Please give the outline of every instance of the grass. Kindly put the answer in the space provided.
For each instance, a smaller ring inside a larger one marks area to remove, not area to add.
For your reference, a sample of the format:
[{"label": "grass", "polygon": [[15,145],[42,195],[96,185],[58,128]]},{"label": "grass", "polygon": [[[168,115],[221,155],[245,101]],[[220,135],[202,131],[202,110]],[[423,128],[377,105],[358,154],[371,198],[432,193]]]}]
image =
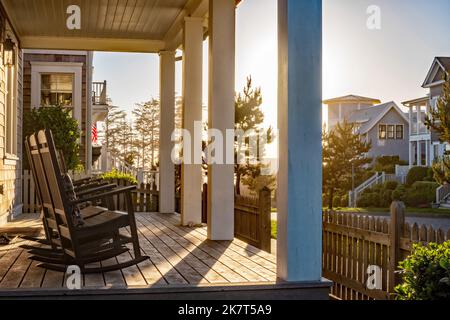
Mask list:
[{"label": "grass", "polygon": [[[415,214],[419,214],[424,215],[428,214],[439,215],[444,215],[442,216],[450,215],[450,209],[445,209],[425,208],[407,208],[405,213]],[[355,213],[388,213],[390,212],[389,208],[336,208],[333,210],[339,211]],[[329,210],[326,208],[324,208],[324,210]]]},{"label": "grass", "polygon": [[271,233],[272,239],[277,239],[277,221],[273,220],[272,219],[271,226],[272,226],[271,229]]}]

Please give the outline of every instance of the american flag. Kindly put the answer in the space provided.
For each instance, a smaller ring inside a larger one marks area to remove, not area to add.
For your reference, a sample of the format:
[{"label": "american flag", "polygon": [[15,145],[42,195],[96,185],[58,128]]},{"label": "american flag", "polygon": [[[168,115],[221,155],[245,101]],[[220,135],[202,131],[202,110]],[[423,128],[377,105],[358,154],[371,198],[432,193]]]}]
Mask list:
[{"label": "american flag", "polygon": [[98,132],[97,127],[98,126],[94,125],[92,127],[92,141],[93,143],[97,143],[98,141]]}]

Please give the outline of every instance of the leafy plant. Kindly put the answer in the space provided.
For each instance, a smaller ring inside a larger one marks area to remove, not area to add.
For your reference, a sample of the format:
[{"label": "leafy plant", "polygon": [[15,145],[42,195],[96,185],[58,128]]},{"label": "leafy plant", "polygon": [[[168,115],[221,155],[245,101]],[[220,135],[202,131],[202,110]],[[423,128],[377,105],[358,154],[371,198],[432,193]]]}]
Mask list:
[{"label": "leafy plant", "polygon": [[403,283],[395,288],[396,296],[398,300],[450,300],[450,240],[445,243],[440,245],[433,243],[426,246],[418,244],[414,245],[412,255],[404,261],[400,263],[400,267],[403,279]]},{"label": "leafy plant", "polygon": [[411,207],[429,206],[435,199],[436,195],[436,189],[440,186],[436,183],[432,182],[421,181],[417,181],[419,182],[415,182],[411,188],[407,190],[406,201],[407,205]]},{"label": "leafy plant", "polygon": [[415,182],[420,181],[426,181],[429,174],[429,168],[427,167],[414,167],[409,170],[406,180],[406,184],[411,187]]},{"label": "leafy plant", "polygon": [[101,176],[102,179],[110,181],[114,181],[121,180],[131,182],[129,183],[133,184],[137,185],[138,183],[137,179],[133,176],[130,174],[125,173],[117,171],[116,169],[102,175]]},{"label": "leafy plant", "polygon": [[[25,114],[24,121],[24,127],[23,132],[25,137],[44,129],[49,129],[52,131],[56,148],[62,151],[65,161],[68,170],[76,170],[80,162],[79,156],[80,146],[80,132],[78,123],[72,116],[69,110],[64,108],[61,106],[50,106],[48,107],[32,108],[30,112]],[[28,163],[24,166],[28,167]]]}]

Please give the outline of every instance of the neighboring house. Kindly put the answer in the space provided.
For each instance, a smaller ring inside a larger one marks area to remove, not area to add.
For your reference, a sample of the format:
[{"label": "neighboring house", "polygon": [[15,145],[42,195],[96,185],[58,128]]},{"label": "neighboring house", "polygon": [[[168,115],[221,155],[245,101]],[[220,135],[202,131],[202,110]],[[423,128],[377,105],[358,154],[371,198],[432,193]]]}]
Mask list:
[{"label": "neighboring house", "polygon": [[432,130],[429,130],[425,125],[426,116],[430,114],[430,110],[436,108],[438,100],[442,94],[443,90],[444,78],[445,73],[449,74],[450,68],[450,57],[436,57],[433,62],[431,68],[428,73],[422,87],[429,90],[429,94],[424,97],[403,102],[403,105],[409,108],[410,129],[409,156],[409,162],[410,166],[431,166],[435,159],[443,156],[447,145],[440,143],[438,134]]},{"label": "neighboring house", "polygon": [[102,121],[106,118],[109,109],[106,97],[106,82],[93,83],[93,53],[88,51],[64,51],[42,50],[23,50],[24,88],[24,102],[23,109],[25,114],[33,108],[38,108],[42,106],[62,105],[71,111],[72,115],[79,123],[81,134],[80,162],[90,172],[99,147],[93,148],[93,139],[95,141],[97,122]]},{"label": "neighboring house", "polygon": [[384,156],[399,156],[401,160],[407,161],[409,157],[408,140],[409,142],[409,120],[402,110],[393,102],[381,104],[379,100],[375,99],[351,95],[325,101],[323,102],[328,105],[328,120],[329,128],[333,128],[337,124],[345,120],[356,125],[358,134],[373,144],[368,156],[374,158]]},{"label": "neighboring house", "polygon": [[353,111],[373,106],[377,104],[381,103],[381,101],[377,99],[370,98],[354,95],[349,95],[340,97],[327,100],[322,102],[328,106],[328,129],[331,129],[339,123],[343,122],[346,118],[348,121],[348,117]]}]

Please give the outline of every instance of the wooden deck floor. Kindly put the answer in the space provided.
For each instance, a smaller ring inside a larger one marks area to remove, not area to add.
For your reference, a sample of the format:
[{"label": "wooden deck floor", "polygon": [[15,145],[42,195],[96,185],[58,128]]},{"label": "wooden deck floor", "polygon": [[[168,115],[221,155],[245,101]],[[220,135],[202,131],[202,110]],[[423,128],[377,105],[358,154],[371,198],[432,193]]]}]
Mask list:
[{"label": "wooden deck floor", "polygon": [[[144,254],[151,258],[137,266],[118,271],[100,274],[85,275],[83,281],[83,288],[141,288],[188,285],[254,284],[274,282],[276,278],[276,256],[261,251],[239,240],[235,240],[231,242],[217,242],[206,240],[206,228],[185,228],[179,226],[179,219],[177,215],[166,215],[151,213],[136,214],[141,247]],[[37,267],[37,263],[30,260],[26,251],[20,248],[20,245],[33,243],[18,238],[6,246],[0,246],[0,291],[11,289],[39,289],[44,288],[65,289],[65,274],[44,269]],[[26,225],[38,225],[40,220],[28,220]],[[129,259],[128,253],[118,257],[118,262]],[[102,264],[117,263],[115,259],[102,262]]]}]

